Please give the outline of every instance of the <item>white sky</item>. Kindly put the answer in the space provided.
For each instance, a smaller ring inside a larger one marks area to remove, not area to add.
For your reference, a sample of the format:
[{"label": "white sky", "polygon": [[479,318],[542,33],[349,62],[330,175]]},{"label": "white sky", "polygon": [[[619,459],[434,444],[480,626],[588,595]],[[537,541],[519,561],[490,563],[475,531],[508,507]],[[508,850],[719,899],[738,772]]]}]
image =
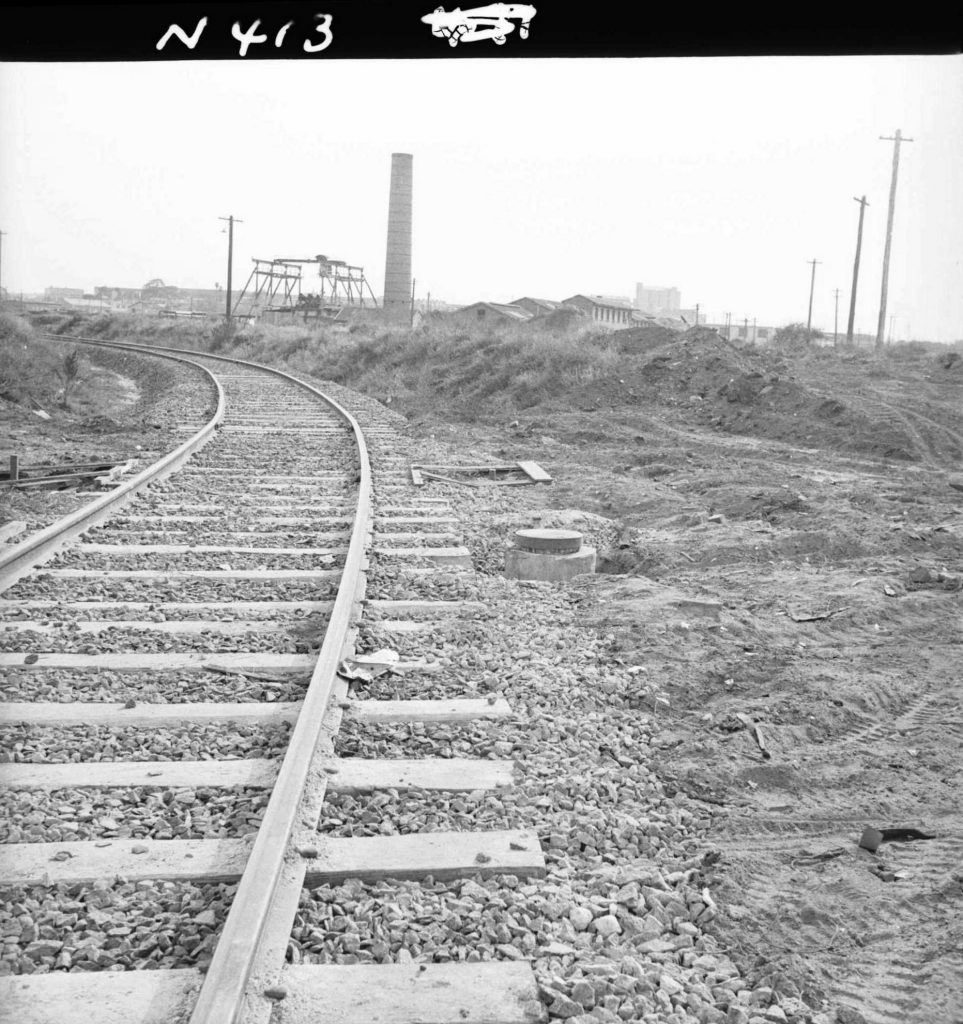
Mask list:
[{"label": "white sky", "polygon": [[679,287],[684,307],[699,303],[704,314],[776,325],[806,319],[811,258],[817,259],[813,324],[833,330],[833,289],[840,288],[839,325],[845,330],[859,207],[852,197],[868,195],[856,327],[875,333],[893,144],[877,139],[898,129],[916,141],[902,146],[889,291],[895,338],[963,339],[963,59],[959,56],[627,59],[182,62],[127,64],[7,64],[0,66],[0,218],[3,284],[13,293],[47,287],[141,286],[154,277],[182,287],[225,285],[226,241],[218,216],[236,215],[234,286],[240,288],[251,270],[251,257],[326,255],[364,266],[375,293],[382,291],[391,152],[414,154],[414,272],[418,293],[453,302],[506,301],[525,295],[560,299],[577,292],[634,295],[635,282]]}]

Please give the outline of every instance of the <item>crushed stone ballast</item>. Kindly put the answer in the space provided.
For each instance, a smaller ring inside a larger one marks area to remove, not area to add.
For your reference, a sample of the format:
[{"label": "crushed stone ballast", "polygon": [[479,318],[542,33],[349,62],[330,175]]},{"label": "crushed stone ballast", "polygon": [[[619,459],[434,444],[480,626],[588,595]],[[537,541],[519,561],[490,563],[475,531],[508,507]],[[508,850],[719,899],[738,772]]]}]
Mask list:
[{"label": "crushed stone ballast", "polygon": [[[509,962],[432,965],[410,986],[410,974],[367,963],[291,967],[284,957],[303,888],[387,879],[537,877],[545,871],[541,844],[531,829],[507,827],[337,838],[320,834],[328,794],[506,792],[514,786],[512,762],[504,758],[340,758],[335,747],[342,719],[361,728],[509,721],[513,710],[503,697],[405,700],[359,700],[337,670],[352,655],[366,606],[390,634],[476,611],[479,602],[364,600],[368,560],[422,577],[470,572],[471,564],[443,499],[411,499],[388,463],[373,485],[366,440],[353,416],[318,390],[275,370],[220,357],[164,350],[203,368],[219,391],[216,416],[157,466],[21,545],[0,564],[0,673],[4,678],[3,729],[12,752],[0,769],[13,830],[0,850],[3,907],[36,907],[37,926],[5,931],[0,1000],[17,1021],[79,1021],[96,1008],[100,1020],[266,1021],[284,992],[312,1020],[331,1000],[350,1007],[367,991],[369,1002],[341,1020],[363,1020],[387,1007],[411,1020],[434,1011],[440,984],[454,1009],[479,1004],[479,992],[498,993],[500,1021],[531,1021],[545,1017],[530,965]],[[440,665],[417,657],[393,662],[394,672],[429,677]],[[137,909],[155,895],[164,926],[147,935]],[[113,928],[89,916],[77,918],[75,905],[112,907]],[[246,691],[241,703],[226,699],[225,680]],[[191,694],[172,700],[171,684]]]}]

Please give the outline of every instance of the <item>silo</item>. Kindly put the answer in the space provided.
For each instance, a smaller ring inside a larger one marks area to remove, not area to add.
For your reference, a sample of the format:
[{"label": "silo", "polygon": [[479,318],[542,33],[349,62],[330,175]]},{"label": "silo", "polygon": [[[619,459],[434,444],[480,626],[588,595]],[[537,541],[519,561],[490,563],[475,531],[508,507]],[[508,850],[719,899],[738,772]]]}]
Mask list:
[{"label": "silo", "polygon": [[384,295],[384,308],[389,318],[406,322],[410,321],[412,277],[411,273],[413,161],[412,154],[394,153],[392,157],[389,201]]}]

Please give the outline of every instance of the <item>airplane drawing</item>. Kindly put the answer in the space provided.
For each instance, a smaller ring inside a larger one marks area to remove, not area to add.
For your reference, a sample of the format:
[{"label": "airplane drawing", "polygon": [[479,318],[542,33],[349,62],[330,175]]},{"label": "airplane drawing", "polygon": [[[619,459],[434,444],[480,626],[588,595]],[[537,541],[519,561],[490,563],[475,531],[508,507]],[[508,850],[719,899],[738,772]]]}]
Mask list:
[{"label": "airplane drawing", "polygon": [[470,42],[491,39],[498,45],[503,45],[508,34],[515,30],[514,19],[520,20],[519,35],[522,39],[528,38],[530,22],[537,12],[533,6],[526,4],[497,3],[464,11],[459,8],[446,12],[442,6],[421,19],[423,23],[430,25],[434,36],[447,39],[451,47],[457,46],[459,42]]}]

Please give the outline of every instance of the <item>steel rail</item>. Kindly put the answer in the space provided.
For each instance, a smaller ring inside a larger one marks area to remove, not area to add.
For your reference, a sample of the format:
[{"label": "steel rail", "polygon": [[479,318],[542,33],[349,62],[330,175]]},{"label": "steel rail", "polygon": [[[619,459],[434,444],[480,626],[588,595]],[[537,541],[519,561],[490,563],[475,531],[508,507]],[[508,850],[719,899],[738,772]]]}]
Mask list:
[{"label": "steel rail", "polygon": [[[33,533],[0,556],[0,593],[7,589],[39,563],[50,557],[62,544],[96,525],[132,497],[146,484],[163,479],[176,470],[194,453],[210,440],[225,415],[225,403],[223,389],[209,369],[178,355],[158,353],[161,358],[167,358],[195,366],[207,375],[215,390],[217,404],[213,417],[189,439],[129,480],[48,526]],[[60,341],[84,344],[103,344],[96,341],[52,335]],[[108,346],[143,352],[143,347],[118,344]]]},{"label": "steel rail", "polygon": [[260,826],[190,1018],[190,1024],[237,1024],[243,1012],[248,981],[253,972],[274,896],[282,877],[289,844],[335,680],[364,568],[370,531],[372,482],[367,448],[360,426],[349,412],[318,389],[281,370],[248,361],[188,350],[162,348],[158,350],[180,353],[256,368],[298,385],[330,406],[347,422],[355,438],[359,460],[358,504],[343,571],[315,668]]}]

